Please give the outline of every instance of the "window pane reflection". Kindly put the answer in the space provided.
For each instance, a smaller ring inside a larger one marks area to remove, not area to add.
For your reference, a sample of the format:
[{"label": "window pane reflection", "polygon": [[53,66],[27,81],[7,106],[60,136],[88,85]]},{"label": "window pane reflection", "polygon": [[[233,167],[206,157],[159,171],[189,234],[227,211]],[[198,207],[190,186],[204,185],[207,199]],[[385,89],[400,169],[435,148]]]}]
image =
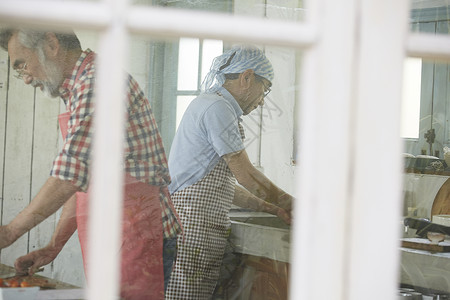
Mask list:
[{"label": "window pane reflection", "polygon": [[[277,299],[287,299],[287,283],[290,260],[290,226],[277,216],[240,203],[231,205],[228,214],[231,219],[230,234],[226,242],[225,254],[221,261],[222,266],[216,288],[214,292],[217,298],[229,299],[249,294],[256,298],[264,299],[265,295],[270,294]],[[251,163],[267,176],[278,186],[290,194],[294,193],[295,167],[292,163],[294,148],[294,105],[299,102],[296,81],[300,71],[295,67],[300,65],[301,55],[292,49],[258,45],[272,62],[275,74],[272,84],[272,91],[266,99],[263,108],[259,108],[242,117],[242,123],[245,133],[244,145]],[[147,61],[151,68],[159,71],[149,75],[152,107],[159,123],[166,151],[169,155],[169,169],[177,148],[176,138],[177,132],[192,133],[191,137],[186,139],[196,143],[197,129],[184,127],[181,120],[188,114],[189,119],[194,116],[185,110],[201,92],[200,86],[215,57],[230,49],[234,43],[214,40],[190,40],[200,47],[186,57],[198,62],[190,66],[191,72],[183,72],[181,53],[184,41],[158,41],[139,37],[148,43],[148,56],[144,52],[133,54]],[[180,90],[179,81],[183,76],[198,76],[197,86],[192,85]],[[193,161],[195,166],[205,164],[201,157],[201,151],[193,152],[182,146],[182,152],[187,154],[196,153],[188,162]],[[209,214],[216,222],[220,215],[218,209]],[[172,182],[177,182],[177,169],[171,169]],[[207,132],[212,129],[202,123],[201,128]],[[185,161],[179,160],[176,164],[183,165]],[[185,210],[176,205],[182,214]],[[189,227],[189,220],[187,220],[185,226]],[[264,85],[260,84],[261,94]],[[165,68],[156,68],[162,64]],[[173,196],[176,202],[176,191]],[[214,97],[221,97],[214,93]],[[196,73],[201,69],[201,74]]]},{"label": "window pane reflection", "polygon": [[181,38],[179,44],[178,67],[178,90],[197,90],[198,82],[198,74],[199,52],[199,40],[197,39]]},{"label": "window pane reflection", "polygon": [[[35,89],[14,78],[7,52],[0,50],[0,77],[5,84],[0,89],[0,113],[4,125],[0,125],[1,175],[2,189],[3,221],[8,222],[33,198],[47,178],[54,158],[61,151],[65,142],[58,128],[58,114],[67,110],[63,102],[45,96],[39,89]],[[229,93],[227,100],[220,93],[211,93],[219,101],[230,101],[235,112],[245,109],[247,114],[242,116],[242,126],[246,136],[243,142],[238,122],[237,112],[231,124],[239,136],[249,158],[248,167],[255,167],[281,189],[291,195],[295,194],[295,181],[296,167],[292,162],[295,149],[294,142],[295,106],[299,101],[298,80],[301,55],[294,49],[261,45],[255,45],[272,63],[275,76],[271,78],[271,72],[246,73],[250,84],[245,93],[238,93],[239,89],[221,89],[221,93]],[[232,203],[227,202],[221,223],[213,228],[225,229],[224,257],[214,263],[222,265],[215,294],[230,298],[248,294],[260,299],[269,294],[278,300],[287,298],[288,275],[290,260],[290,227],[269,204],[254,203],[243,196]],[[169,160],[176,146],[173,142],[176,136],[176,130],[189,103],[201,93],[200,84],[210,68],[214,58],[231,48],[235,43],[201,39],[159,40],[141,36],[132,36],[129,40],[130,49],[125,71],[133,77],[134,94],[137,98],[143,95],[150,100],[155,122],[163,141],[165,152]],[[69,242],[50,268],[46,268],[44,276],[80,287],[84,286],[83,260],[77,237]],[[24,239],[2,251],[2,263],[13,265],[16,258],[29,250],[42,248],[49,240],[59,219],[57,214]],[[98,35],[86,30],[75,30],[83,48],[98,51]],[[146,100],[137,101],[128,107],[129,123],[141,115],[147,115],[142,110],[148,111]],[[281,205],[280,189],[268,194],[255,193],[257,197]],[[272,92],[264,99],[264,106],[257,109],[259,102],[247,106],[242,104],[250,99],[260,100],[270,83]],[[185,160],[201,166],[204,162],[200,152],[191,152],[182,147],[181,151],[195,156]],[[144,122],[135,122],[132,132],[139,136],[149,125]],[[246,77],[227,79],[229,84],[248,82]],[[208,211],[208,220],[217,221],[218,210]],[[227,175],[233,185],[225,192],[234,197],[234,177]],[[251,67],[225,74],[244,74]],[[69,261],[71,268],[70,275],[63,270]],[[185,77],[196,79],[187,85],[183,82]],[[177,181],[175,169],[171,174],[173,183]],[[205,127],[206,131],[219,124],[214,123]],[[222,138],[223,131],[219,131],[214,138]],[[127,138],[129,153],[133,143]],[[220,117],[225,110],[219,110],[216,115]],[[182,165],[185,161],[180,159],[175,164]],[[7,94],[5,89],[7,80],[9,88]],[[126,210],[132,215],[139,215]],[[236,200],[232,197],[226,200]]]},{"label": "window pane reflection", "polygon": [[426,32],[431,33],[449,35],[449,29],[450,9],[449,2],[445,0],[429,1],[431,0],[411,0],[411,10],[410,14],[411,24],[411,31],[418,32]]},{"label": "window pane reflection", "polygon": [[178,128],[179,125],[184,113],[192,100],[196,97],[192,96],[178,96],[177,98],[176,107],[177,105],[176,122],[176,127]]},{"label": "window pane reflection", "polygon": [[196,10],[238,15],[289,21],[302,21],[306,12],[304,8],[304,0],[276,1],[254,0],[251,1],[245,0],[219,0],[183,1],[161,0],[156,1],[146,0],[134,0],[131,4],[138,5],[149,5],[168,8],[178,8],[190,10]]},{"label": "window pane reflection", "polygon": [[223,42],[219,40],[210,40],[206,39],[208,40],[203,40],[202,61],[201,80],[203,80],[208,72],[210,68],[210,66],[214,58],[219,55],[223,52]]},{"label": "window pane reflection", "polygon": [[[449,64],[444,62],[415,58],[408,58],[405,64],[403,99],[402,132],[404,144],[403,213],[401,218],[402,238],[399,291],[406,295],[415,296],[421,294],[422,299],[446,299],[450,294],[450,289],[447,283],[448,273],[447,267],[449,259],[448,250],[442,250],[450,245],[449,235],[441,233],[442,241],[437,242],[431,234],[442,229],[438,227],[430,228],[444,224],[450,214],[449,196],[450,188],[450,134],[450,127],[448,122],[450,97],[449,98],[450,84],[448,80]],[[449,34],[449,1],[412,1],[410,31],[434,34]],[[407,128],[414,128],[410,133],[406,133]]]},{"label": "window pane reflection", "polygon": [[420,105],[421,87],[422,60],[418,58],[409,58],[405,60],[404,69],[403,95],[402,102],[402,110],[401,137],[406,138],[413,138],[417,139],[419,135]]}]

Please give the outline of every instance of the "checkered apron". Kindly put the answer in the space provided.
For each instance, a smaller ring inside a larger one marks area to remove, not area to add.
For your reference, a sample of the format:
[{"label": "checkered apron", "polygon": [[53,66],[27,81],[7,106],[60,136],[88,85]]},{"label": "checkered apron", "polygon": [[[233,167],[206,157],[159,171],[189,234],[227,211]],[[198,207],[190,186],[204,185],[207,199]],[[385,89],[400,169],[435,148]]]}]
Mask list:
[{"label": "checkered apron", "polygon": [[[224,160],[222,158],[214,169],[198,182],[172,195],[172,201],[184,227],[184,236],[178,236],[178,249],[177,256],[166,293],[165,299],[197,299],[211,299],[213,293],[219,277],[219,273],[231,225],[228,213],[231,207],[235,189],[235,178]],[[242,138],[243,130],[239,123]]]}]

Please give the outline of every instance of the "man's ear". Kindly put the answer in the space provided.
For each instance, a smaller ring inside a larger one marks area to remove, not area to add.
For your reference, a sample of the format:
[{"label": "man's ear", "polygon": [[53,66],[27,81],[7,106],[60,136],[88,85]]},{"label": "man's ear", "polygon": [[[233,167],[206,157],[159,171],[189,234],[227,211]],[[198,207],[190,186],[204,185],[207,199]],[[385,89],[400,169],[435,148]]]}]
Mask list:
[{"label": "man's ear", "polygon": [[44,50],[47,57],[56,57],[59,51],[60,47],[59,41],[54,33],[50,32],[47,32],[45,37],[45,41]]},{"label": "man's ear", "polygon": [[242,88],[248,89],[250,86],[254,78],[254,71],[251,69],[247,69],[247,70],[240,74],[240,84]]}]

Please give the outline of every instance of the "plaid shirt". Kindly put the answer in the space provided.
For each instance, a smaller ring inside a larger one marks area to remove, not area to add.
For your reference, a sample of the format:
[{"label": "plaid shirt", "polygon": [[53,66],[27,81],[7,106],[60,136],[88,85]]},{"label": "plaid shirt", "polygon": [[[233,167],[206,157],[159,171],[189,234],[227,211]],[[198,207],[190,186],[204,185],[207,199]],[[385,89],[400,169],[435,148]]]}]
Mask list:
[{"label": "plaid shirt", "polygon": [[[94,59],[95,53],[88,49],[82,53],[73,70],[71,77],[65,80],[60,89],[60,94],[70,114],[68,125],[68,132],[61,151],[54,161],[51,176],[64,180],[68,180],[85,192],[88,188],[91,144],[92,140],[92,118],[94,111],[94,100],[95,68]],[[148,100],[140,89],[138,84],[132,77],[128,76],[127,104],[128,116],[125,153],[125,171],[140,181],[155,186],[167,186],[170,182],[170,178],[165,153],[160,135]],[[169,197],[161,191],[160,196],[160,202],[162,214],[164,237],[175,237],[177,233],[181,232],[181,227],[171,207]]]}]

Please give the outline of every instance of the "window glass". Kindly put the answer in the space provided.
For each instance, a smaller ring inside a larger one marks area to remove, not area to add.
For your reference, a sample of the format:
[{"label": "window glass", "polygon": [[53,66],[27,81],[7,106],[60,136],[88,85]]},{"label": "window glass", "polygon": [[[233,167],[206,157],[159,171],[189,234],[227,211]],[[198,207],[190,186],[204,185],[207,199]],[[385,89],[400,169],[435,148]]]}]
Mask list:
[{"label": "window glass", "polygon": [[176,107],[177,105],[176,112],[176,127],[177,129],[179,125],[185,111],[189,105],[191,101],[196,97],[192,96],[177,96]]},{"label": "window glass", "polygon": [[[413,59],[409,59],[405,65],[405,71],[408,70],[408,74],[404,74],[405,82],[404,80],[403,103],[402,132],[405,144],[405,152],[415,155],[430,155],[443,159],[444,152],[444,148],[449,145],[450,137],[449,135],[450,125],[448,121],[449,99],[448,91],[449,87],[448,79],[449,65],[440,61],[436,61]],[[407,129],[415,129],[408,135],[406,132]],[[416,72],[420,69],[420,73]]]},{"label": "window glass", "polygon": [[197,90],[198,84],[198,76],[199,68],[198,70],[199,56],[199,40],[191,38],[181,38],[179,42],[178,70],[178,85],[177,83],[178,90]]},{"label": "window glass", "polygon": [[404,69],[404,81],[403,86],[402,109],[401,137],[406,138],[412,138],[417,139],[419,136],[420,110],[421,82],[422,60],[418,58],[409,58],[405,60]]},{"label": "window glass", "polygon": [[[66,123],[63,116],[59,121],[59,116],[67,110],[64,104],[57,95],[50,95],[55,83],[61,79],[60,74],[61,66],[57,64],[51,65],[50,61],[54,63],[48,56],[39,56],[35,50],[24,53],[17,52],[10,56],[4,49],[0,49],[0,194],[2,209],[1,221],[3,225],[9,223],[39,192],[49,177],[50,171],[55,168],[53,163],[56,157],[60,157],[61,150],[64,144],[62,132]],[[54,261],[44,267],[44,271],[39,274],[48,278],[51,283],[66,288],[85,287],[85,276],[78,232],[77,230],[65,244],[63,248]],[[51,238],[61,214],[60,209],[10,246],[2,250],[0,273],[5,273],[7,266],[13,266],[16,259],[32,251],[43,248]],[[98,48],[98,35],[92,31],[75,28],[74,31],[77,36],[83,50],[91,49],[95,52]],[[16,75],[32,76],[34,80],[40,80],[46,88],[42,90],[41,85],[25,84],[24,80],[29,77],[19,79]],[[87,174],[81,171],[76,174],[85,179]],[[46,28],[58,34],[68,33]],[[63,169],[69,166],[60,161]],[[89,157],[84,152],[85,160]],[[66,271],[70,264],[70,272]],[[32,37],[38,36],[33,32]],[[2,29],[9,26],[5,24]]]},{"label": "window glass", "polygon": [[[200,94],[200,85],[203,79],[206,75],[214,58],[223,53],[223,42],[219,40],[205,40],[181,38],[179,42],[178,53],[179,53],[178,70],[177,95],[176,110],[176,128],[177,128],[186,109],[192,99],[196,96]],[[201,74],[198,73],[201,68]]]},{"label": "window glass", "polygon": [[[448,196],[450,185],[450,170],[449,133],[450,127],[448,122],[450,101],[449,66],[445,61],[415,58],[408,58],[405,62],[402,113],[402,136],[404,142],[403,165],[404,169],[403,182],[403,211],[401,219],[402,233],[399,290],[402,296],[418,296],[424,299],[446,299],[450,294],[449,286],[444,283],[447,279],[447,271],[444,267],[448,259],[447,252],[442,250],[449,244],[448,233],[444,234],[440,225],[444,225],[450,214]],[[412,1],[410,31],[440,35],[447,35],[449,31],[448,21],[449,11],[448,1]]]},{"label": "window glass", "polygon": [[210,66],[214,58],[219,55],[223,52],[223,42],[219,40],[215,40],[205,39],[207,40],[203,40],[202,57],[201,79],[205,78],[205,77],[208,72],[210,68]]},{"label": "window glass", "polygon": [[227,14],[232,14],[244,16],[252,16],[261,18],[270,17],[268,18],[290,21],[302,21],[306,11],[304,8],[303,0],[265,1],[267,0],[233,0],[212,0],[192,1],[152,0],[133,0],[132,3],[136,5],[149,5],[167,8],[179,8],[189,10],[209,11]]},{"label": "window glass", "polygon": [[[448,64],[442,61],[426,59],[422,60],[420,70],[420,77],[416,74],[419,67],[419,59],[415,59],[409,58],[405,64],[404,84],[409,86],[404,88],[403,100],[411,103],[409,104],[404,103],[403,107],[402,130],[410,128],[417,128],[409,134],[403,131],[401,136],[405,138],[405,152],[414,155],[428,155],[443,158],[443,148],[450,143],[448,134],[449,126],[447,119],[447,114],[449,98],[447,91],[448,87]],[[410,31],[431,34],[443,34],[448,35],[450,27],[448,21],[450,11],[448,1],[411,1]],[[418,95],[420,95],[420,110],[416,104]],[[420,80],[420,84],[413,84],[413,80]],[[411,116],[419,112],[419,118]],[[419,120],[418,124],[408,118]],[[410,127],[413,123],[415,127]],[[415,96],[411,95],[412,91]]]},{"label": "window glass", "polygon": [[411,3],[411,30],[415,32],[427,32],[431,33],[447,35],[449,34],[448,27],[450,16],[450,6],[449,2],[445,0],[429,1],[416,0],[412,0]]},{"label": "window glass", "polygon": [[[183,127],[182,119],[188,106],[202,93],[200,86],[215,58],[238,43],[213,40],[188,39],[199,48],[185,56],[191,59],[191,72],[185,72],[181,66],[183,46],[187,39],[173,40],[157,40],[147,37],[137,36],[132,38],[132,55],[134,60],[138,56],[141,63],[130,65],[131,75],[139,74],[139,70],[148,68],[148,93],[169,160],[169,167],[174,155],[180,151],[174,141],[177,134],[193,133],[185,140],[194,142],[197,135],[201,134],[202,130],[212,130],[207,126],[193,124],[189,127]],[[290,226],[280,218],[241,203],[232,205],[229,214],[231,221],[231,234],[227,241],[217,288],[215,294],[217,298],[231,298],[250,293],[256,298],[264,298],[260,294],[276,293],[275,298],[280,299],[287,297],[287,282],[290,259]],[[241,117],[245,136],[243,143],[251,162],[255,166],[278,186],[290,194],[294,194],[296,167],[291,161],[294,155],[295,105],[300,101],[298,79],[302,56],[298,51],[285,47],[274,47],[262,45],[254,45],[262,50],[272,63],[275,75],[271,83],[271,91],[264,100],[264,105]],[[198,77],[197,85],[180,89],[179,79],[183,76]],[[197,153],[198,157],[190,155],[188,161],[195,161],[200,157],[201,151],[192,152],[185,144],[181,152],[186,154]],[[278,281],[272,287],[261,285],[261,280],[266,276]],[[254,86],[261,95],[265,88],[262,82],[254,81]],[[171,174],[173,182],[177,181],[177,169],[172,169]],[[185,165],[186,161],[179,161],[174,164]],[[203,159],[194,165],[204,164]],[[245,275],[250,271],[255,273],[250,276]],[[216,98],[221,99],[220,95],[214,94]]]},{"label": "window glass", "polygon": [[[0,50],[0,76],[5,83],[0,89],[1,104],[0,144],[0,159],[3,205],[3,220],[8,221],[20,211],[35,195],[47,178],[54,159],[62,149],[64,143],[58,124],[58,115],[67,109],[62,101],[45,96],[40,90],[27,86],[13,75],[6,51]],[[142,95],[149,99],[151,109],[168,159],[174,150],[173,140],[187,106],[201,93],[200,85],[215,58],[238,43],[213,40],[188,39],[164,40],[135,35],[129,38],[125,71],[132,76],[139,88],[134,95]],[[219,228],[227,228],[223,237],[225,255],[217,263],[221,265],[215,297],[232,298],[249,294],[256,299],[262,299],[264,295],[271,293],[277,299],[286,299],[287,293],[290,259],[290,225],[281,218],[264,210],[258,204],[247,202],[245,196],[232,203],[232,197],[228,201]],[[237,89],[230,89],[230,102],[239,105],[238,101],[260,100],[263,94],[271,90],[260,108],[255,102],[241,119],[245,135],[243,143],[251,163],[277,186],[293,196],[295,192],[296,166],[291,162],[294,155],[295,108],[300,99],[298,79],[302,56],[300,52],[290,48],[261,45],[253,45],[261,50],[270,61],[275,75],[271,82],[254,76],[249,76],[251,84],[243,94]],[[76,235],[66,245],[51,268],[46,268],[45,276],[73,286],[85,287],[85,280],[80,246]],[[59,214],[48,222],[44,223],[26,239],[2,250],[2,262],[12,266],[20,253],[43,247],[52,236]],[[76,29],[76,33],[83,49],[89,48],[100,56],[97,33]],[[183,76],[196,78],[195,84],[179,88]],[[218,220],[219,207],[212,210],[211,216]],[[236,118],[232,121],[233,130],[240,133]],[[70,274],[64,271],[68,260],[72,265]],[[194,127],[184,132],[200,133],[199,129]],[[171,171],[172,181],[176,182],[176,169]],[[139,110],[142,106],[131,106],[129,112]],[[24,198],[22,203],[16,205],[16,197]],[[140,122],[134,130],[146,128]],[[193,157],[193,161],[202,164],[203,160]],[[215,98],[224,101],[221,95],[214,93]],[[175,164],[183,165],[187,161],[179,160]],[[183,147],[180,151],[190,153],[188,148]],[[126,120],[131,123],[137,115]],[[188,67],[190,71],[180,75]],[[232,223],[226,223],[229,215]],[[185,64],[190,58],[190,67]],[[195,138],[194,134],[187,139]],[[125,149],[130,152],[131,146]]]}]

